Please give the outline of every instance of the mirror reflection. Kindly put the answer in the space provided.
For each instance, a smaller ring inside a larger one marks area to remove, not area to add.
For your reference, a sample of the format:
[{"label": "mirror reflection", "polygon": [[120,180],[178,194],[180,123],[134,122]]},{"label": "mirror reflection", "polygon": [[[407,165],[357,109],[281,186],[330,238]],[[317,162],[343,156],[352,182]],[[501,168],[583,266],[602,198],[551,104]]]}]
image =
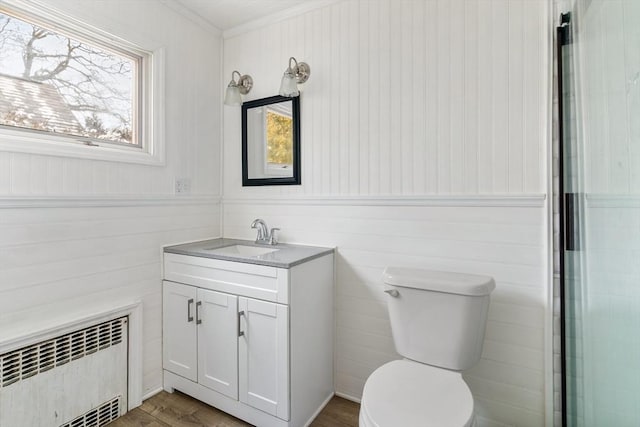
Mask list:
[{"label": "mirror reflection", "polygon": [[243,137],[243,185],[277,185],[300,184],[299,141],[299,97],[291,98],[278,96],[245,102],[242,109]]},{"label": "mirror reflection", "polygon": [[247,113],[247,121],[248,142],[251,148],[249,152],[248,163],[249,178],[260,178],[276,176],[292,176],[293,156],[293,147],[292,114],[291,101],[287,101],[276,104],[267,105],[250,109]]}]

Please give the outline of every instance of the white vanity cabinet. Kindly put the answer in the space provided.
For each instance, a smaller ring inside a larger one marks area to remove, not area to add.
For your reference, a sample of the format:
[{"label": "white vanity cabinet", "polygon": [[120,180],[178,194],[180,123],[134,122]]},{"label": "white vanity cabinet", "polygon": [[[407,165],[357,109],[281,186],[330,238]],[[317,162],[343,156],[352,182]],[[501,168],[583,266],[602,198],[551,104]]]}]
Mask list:
[{"label": "white vanity cabinet", "polygon": [[238,296],[201,289],[192,286],[165,281],[163,287],[164,368],[192,381],[197,382],[232,398],[238,398],[238,351],[236,326],[238,315]]},{"label": "white vanity cabinet", "polygon": [[257,426],[300,427],[308,424],[333,394],[333,253],[327,254],[287,268],[260,265],[165,252],[163,292],[163,353],[164,387],[167,391],[179,390]]}]

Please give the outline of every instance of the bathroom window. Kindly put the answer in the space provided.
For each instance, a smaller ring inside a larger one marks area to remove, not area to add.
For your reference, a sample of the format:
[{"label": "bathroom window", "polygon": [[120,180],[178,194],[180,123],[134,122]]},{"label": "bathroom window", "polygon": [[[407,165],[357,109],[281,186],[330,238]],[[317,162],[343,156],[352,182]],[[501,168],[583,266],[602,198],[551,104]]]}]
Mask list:
[{"label": "bathroom window", "polygon": [[150,52],[109,34],[104,33],[51,11],[20,9],[0,6],[0,145],[0,150],[50,153],[92,158],[140,161],[150,163],[160,160],[160,133],[154,128],[152,99],[159,80],[161,51]]}]

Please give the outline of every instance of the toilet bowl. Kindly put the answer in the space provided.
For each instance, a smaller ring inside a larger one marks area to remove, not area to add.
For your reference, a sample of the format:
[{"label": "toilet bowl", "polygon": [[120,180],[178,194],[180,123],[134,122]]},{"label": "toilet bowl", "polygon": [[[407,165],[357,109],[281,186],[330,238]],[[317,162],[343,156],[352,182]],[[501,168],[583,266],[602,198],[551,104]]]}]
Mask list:
[{"label": "toilet bowl", "polygon": [[472,426],[474,421],[474,402],[470,391],[459,373],[406,360],[397,360],[388,363],[377,369],[366,382],[361,405],[359,423],[360,427],[382,427],[391,426],[414,427],[463,427]]},{"label": "toilet bowl", "polygon": [[368,378],[364,387],[359,419],[359,427],[460,427],[475,426],[474,403],[472,395],[460,372],[476,364],[481,355],[490,294],[496,286],[491,277],[465,274],[389,267],[384,271],[383,278],[389,297],[387,301],[395,347],[399,354],[406,358],[387,363],[375,370]]}]

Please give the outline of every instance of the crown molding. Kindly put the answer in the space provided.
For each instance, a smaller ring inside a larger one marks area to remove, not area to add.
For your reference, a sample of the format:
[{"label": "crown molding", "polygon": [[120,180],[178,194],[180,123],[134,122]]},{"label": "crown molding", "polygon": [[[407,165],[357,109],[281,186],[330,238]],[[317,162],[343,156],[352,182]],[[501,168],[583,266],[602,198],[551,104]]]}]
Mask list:
[{"label": "crown molding", "polygon": [[316,1],[304,3],[294,7],[244,23],[228,29],[222,32],[223,39],[231,38],[254,30],[262,27],[280,22],[309,12],[318,9],[323,8],[344,0],[316,0]]},{"label": "crown molding", "polygon": [[204,29],[210,32],[216,36],[221,37],[223,34],[222,30],[217,27],[207,20],[199,15],[183,4],[178,0],[159,0],[164,6],[190,20],[198,25]]}]

